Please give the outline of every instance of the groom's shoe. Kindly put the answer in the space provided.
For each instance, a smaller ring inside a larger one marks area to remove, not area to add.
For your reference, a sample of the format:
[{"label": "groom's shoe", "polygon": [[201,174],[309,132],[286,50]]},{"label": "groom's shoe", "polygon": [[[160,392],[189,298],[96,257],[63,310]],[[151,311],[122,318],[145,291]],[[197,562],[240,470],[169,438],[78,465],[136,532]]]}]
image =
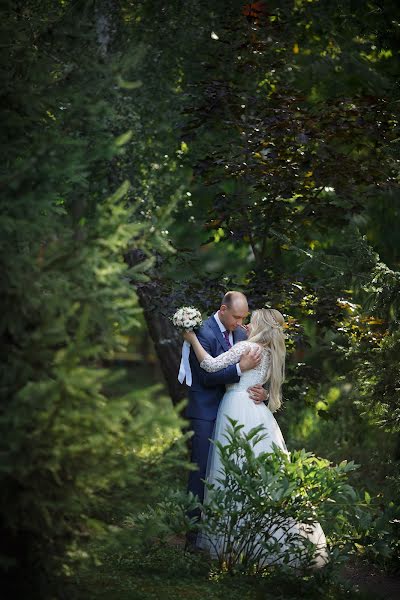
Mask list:
[{"label": "groom's shoe", "polygon": [[193,554],[197,554],[201,553],[201,549],[196,546],[197,545],[187,543],[184,548],[184,551],[187,553]]},{"label": "groom's shoe", "polygon": [[197,554],[202,555],[207,554],[204,548],[199,548],[201,547],[197,545],[197,533],[189,533],[186,535],[185,552],[189,552],[191,554]]},{"label": "groom's shoe", "polygon": [[184,551],[193,554],[197,555],[200,557],[209,558],[209,554],[207,550],[197,545],[197,533],[189,533],[186,537],[186,541]]},{"label": "groom's shoe", "polygon": [[196,546],[197,538],[197,533],[190,532],[186,534],[185,546],[184,547],[185,552],[193,553],[197,553],[200,549]]},{"label": "groom's shoe", "polygon": [[204,549],[194,545],[188,545],[186,546],[185,547],[185,552],[195,555],[199,557],[203,557],[207,559],[209,556],[208,552]]}]

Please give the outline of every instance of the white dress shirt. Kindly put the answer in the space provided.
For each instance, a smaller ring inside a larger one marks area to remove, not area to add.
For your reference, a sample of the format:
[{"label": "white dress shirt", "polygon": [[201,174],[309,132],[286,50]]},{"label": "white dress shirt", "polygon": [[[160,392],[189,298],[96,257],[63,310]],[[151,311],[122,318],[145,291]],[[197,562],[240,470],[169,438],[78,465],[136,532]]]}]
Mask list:
[{"label": "white dress shirt", "polygon": [[[218,314],[219,310],[214,315],[214,317],[220,329],[222,334],[227,330],[226,328],[221,321]],[[234,344],[233,335],[232,331],[229,331],[229,340],[232,347]],[[240,377],[242,373],[240,368],[239,363],[236,363],[236,367],[237,373]]]}]

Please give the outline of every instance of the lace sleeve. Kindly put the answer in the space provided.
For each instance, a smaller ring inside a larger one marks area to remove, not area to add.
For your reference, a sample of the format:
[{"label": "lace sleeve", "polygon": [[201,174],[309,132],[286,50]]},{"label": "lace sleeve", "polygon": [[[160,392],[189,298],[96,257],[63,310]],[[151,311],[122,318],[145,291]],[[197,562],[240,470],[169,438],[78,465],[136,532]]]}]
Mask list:
[{"label": "lace sleeve", "polygon": [[244,341],[237,343],[229,350],[216,357],[213,357],[209,355],[200,363],[200,367],[208,372],[215,372],[237,363],[239,362],[244,351],[250,347],[248,342]]}]

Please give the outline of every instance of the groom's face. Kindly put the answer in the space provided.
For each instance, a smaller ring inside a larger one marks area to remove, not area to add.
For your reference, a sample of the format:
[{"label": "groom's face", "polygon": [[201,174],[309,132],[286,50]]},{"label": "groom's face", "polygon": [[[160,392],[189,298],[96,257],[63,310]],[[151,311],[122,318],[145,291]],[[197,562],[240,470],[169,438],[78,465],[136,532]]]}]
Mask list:
[{"label": "groom's face", "polygon": [[249,312],[248,306],[247,302],[241,300],[232,303],[231,308],[225,305],[221,305],[219,313],[220,313],[220,318],[222,322],[225,326],[227,330],[232,331],[236,330],[239,326],[243,325],[243,321],[247,316]]}]

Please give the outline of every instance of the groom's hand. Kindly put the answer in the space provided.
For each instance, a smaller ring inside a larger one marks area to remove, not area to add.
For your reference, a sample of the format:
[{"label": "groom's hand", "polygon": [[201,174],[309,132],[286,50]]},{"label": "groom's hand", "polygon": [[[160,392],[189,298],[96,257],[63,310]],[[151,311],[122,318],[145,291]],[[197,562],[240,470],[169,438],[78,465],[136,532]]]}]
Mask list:
[{"label": "groom's hand", "polygon": [[240,370],[243,372],[254,368],[260,363],[261,359],[261,349],[260,347],[254,350],[248,350],[243,354],[239,363]]},{"label": "groom's hand", "polygon": [[247,390],[251,399],[253,400],[255,404],[260,404],[266,401],[267,400],[269,395],[267,391],[261,384],[257,384],[257,385],[249,387]]}]

